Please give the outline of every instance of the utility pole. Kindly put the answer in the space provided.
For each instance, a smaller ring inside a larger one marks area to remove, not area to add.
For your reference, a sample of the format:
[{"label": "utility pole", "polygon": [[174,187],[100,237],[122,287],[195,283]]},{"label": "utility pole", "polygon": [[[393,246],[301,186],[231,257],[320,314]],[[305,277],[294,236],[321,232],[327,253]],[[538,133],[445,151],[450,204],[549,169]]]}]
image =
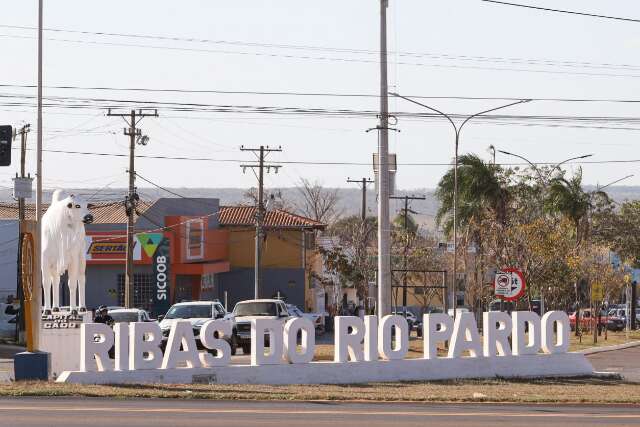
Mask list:
[{"label": "utility pole", "polygon": [[378,159],[379,163],[378,168],[379,189],[378,198],[378,290],[377,313],[380,319],[391,313],[391,299],[392,299],[390,253],[389,197],[389,157],[388,150],[389,128],[388,95],[387,64],[387,16],[388,0],[380,0],[380,109],[378,131],[379,129]]},{"label": "utility pole", "polygon": [[409,241],[408,224],[409,202],[411,200],[424,200],[427,198],[423,196],[408,196],[390,196],[390,199],[395,199],[404,200],[404,228],[406,236],[406,240],[403,257],[403,267],[404,271],[403,284],[403,295],[402,299],[403,303],[403,311],[406,315],[407,299],[407,280],[408,258],[408,251]]},{"label": "utility pole", "polygon": [[[258,164],[241,164],[244,173],[247,168],[251,168],[255,175],[258,181],[258,197],[255,216],[256,224],[255,249],[254,284],[254,298],[257,299],[260,297],[260,289],[262,281],[261,261],[262,259],[262,243],[264,239],[264,234],[263,225],[266,210],[264,204],[264,169],[266,168],[268,174],[273,168],[276,174],[282,166],[270,164],[265,166],[264,162],[267,155],[272,152],[282,152],[281,147],[273,148],[262,146],[258,148],[246,148],[242,145],[239,150],[253,152],[258,157]],[[257,174],[255,169],[258,169]]]},{"label": "utility pole", "polygon": [[363,222],[366,220],[366,202],[367,184],[375,182],[372,180],[364,177],[360,180],[353,180],[349,178],[347,179],[347,183],[356,183],[361,185],[362,196],[361,218]]},{"label": "utility pole", "polygon": [[134,241],[134,217],[136,209],[136,205],[139,198],[136,192],[135,183],[135,144],[146,145],[148,141],[148,137],[142,135],[141,129],[137,128],[137,124],[145,117],[158,117],[157,109],[150,112],[141,109],[137,111],[133,109],[128,113],[114,113],[110,108],[106,116],[118,116],[123,118],[129,127],[124,129],[124,134],[130,137],[129,158],[129,185],[128,192],[124,203],[127,219],[126,261],[125,268],[124,301],[125,308],[133,308],[134,304],[134,265],[133,261]]}]

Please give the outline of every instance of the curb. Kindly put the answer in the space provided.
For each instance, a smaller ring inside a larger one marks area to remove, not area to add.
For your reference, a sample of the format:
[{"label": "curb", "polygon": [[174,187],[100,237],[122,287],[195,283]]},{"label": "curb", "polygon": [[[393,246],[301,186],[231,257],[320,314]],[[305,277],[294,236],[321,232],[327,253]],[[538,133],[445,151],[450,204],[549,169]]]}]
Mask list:
[{"label": "curb", "polygon": [[640,341],[634,341],[628,343],[616,345],[590,348],[579,351],[576,353],[581,353],[585,355],[589,355],[594,354],[605,352],[625,349],[640,346]]}]

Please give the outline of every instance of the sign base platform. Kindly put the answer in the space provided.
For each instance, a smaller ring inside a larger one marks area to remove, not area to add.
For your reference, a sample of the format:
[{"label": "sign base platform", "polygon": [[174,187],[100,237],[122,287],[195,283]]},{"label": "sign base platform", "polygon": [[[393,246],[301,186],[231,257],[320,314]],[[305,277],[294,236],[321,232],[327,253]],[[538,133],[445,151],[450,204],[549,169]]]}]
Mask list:
[{"label": "sign base platform", "polygon": [[523,378],[588,376],[593,374],[593,367],[582,353],[564,353],[562,354],[543,354],[519,356],[445,358],[431,359],[410,359],[387,361],[338,363],[332,362],[315,362],[304,364],[288,364],[255,366],[245,365],[233,365],[211,368],[184,368],[149,370],[93,372],[63,372],[56,381],[81,384],[191,384],[195,383],[218,384],[251,384],[274,385],[303,384],[352,384],[356,383],[484,378]]},{"label": "sign base platform", "polygon": [[89,311],[80,313],[73,316],[71,312],[63,311],[51,313],[51,315],[42,315],[40,334],[40,349],[51,354],[49,377],[55,379],[64,371],[80,370],[80,324],[87,323],[92,321],[92,313]]}]

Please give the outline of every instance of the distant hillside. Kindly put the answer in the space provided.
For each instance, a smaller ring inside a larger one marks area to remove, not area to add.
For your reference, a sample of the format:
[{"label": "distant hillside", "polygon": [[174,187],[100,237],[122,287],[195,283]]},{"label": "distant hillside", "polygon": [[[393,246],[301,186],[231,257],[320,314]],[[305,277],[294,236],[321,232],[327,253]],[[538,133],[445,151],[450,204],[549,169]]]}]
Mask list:
[{"label": "distant hillside", "polygon": [[[229,205],[248,204],[253,203],[245,195],[247,189],[237,188],[166,188],[183,197],[206,197],[219,198],[222,205]],[[411,202],[411,209],[416,212],[416,219],[419,224],[429,229],[434,229],[434,220],[439,204],[434,195],[434,189],[416,189],[412,190],[397,190],[396,195],[408,195],[425,196],[427,200],[416,200]],[[338,209],[342,215],[359,215],[361,207],[361,191],[356,188],[338,188],[339,200]],[[122,188],[96,189],[92,187],[82,189],[66,189],[70,191],[83,196],[88,200],[103,201],[121,200],[126,193],[126,189]],[[607,189],[608,194],[617,202],[640,199],[640,186],[614,186]],[[279,189],[266,189],[266,193],[280,193],[281,197],[285,204],[295,211],[302,203],[302,196],[297,188],[283,188]],[[140,197],[147,200],[152,200],[162,197],[178,197],[163,190],[155,188],[139,188]],[[367,205],[368,215],[376,215],[377,210],[375,193],[372,188],[367,194]],[[396,215],[403,206],[403,200],[391,200],[392,217]],[[8,202],[13,201],[10,189],[0,189],[0,201]],[[45,201],[50,200],[51,192],[45,192]],[[586,190],[592,190],[596,187],[586,186]],[[35,198],[30,201],[35,203]]]}]

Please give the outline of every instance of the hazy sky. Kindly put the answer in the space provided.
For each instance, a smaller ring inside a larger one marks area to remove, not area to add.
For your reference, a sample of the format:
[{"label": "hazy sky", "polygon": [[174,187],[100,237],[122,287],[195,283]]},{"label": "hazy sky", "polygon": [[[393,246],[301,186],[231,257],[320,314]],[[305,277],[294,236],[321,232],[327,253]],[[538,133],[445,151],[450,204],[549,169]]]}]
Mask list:
[{"label": "hazy sky", "polygon": [[[164,0],[109,1],[45,0],[45,28],[177,38],[182,40],[47,31],[45,46],[45,85],[56,86],[360,94],[375,94],[379,89],[377,56],[379,23],[377,0],[236,0],[232,1]],[[640,24],[551,13],[488,4],[477,0],[391,0],[389,10],[390,88],[406,95],[461,97],[639,99],[640,74]],[[265,183],[271,187],[293,186],[302,176],[332,186],[347,186],[345,179],[372,176],[371,153],[377,149],[376,133],[364,131],[376,125],[375,117],[342,117],[159,110],[160,117],[142,120],[141,127],[151,140],[147,146],[138,147],[138,154],[252,160],[251,153],[240,153],[238,146],[281,145],[284,151],[270,156],[275,161],[342,161],[368,164],[339,166],[286,164],[277,175],[269,174]],[[549,116],[627,117],[631,120],[611,122],[515,119],[498,123],[470,122],[461,136],[461,152],[475,152],[489,159],[488,145],[520,154],[535,162],[558,162],[576,155],[594,153],[593,161],[639,159],[640,127],[637,103],[577,103],[538,101],[504,110],[503,114]],[[45,96],[141,101],[131,105],[143,107],[159,102],[193,103],[215,105],[377,110],[377,98],[355,97],[69,90],[45,89]],[[439,165],[405,165],[401,163],[448,163],[453,155],[453,132],[445,120],[399,119],[401,133],[391,135],[391,149],[399,154],[398,188],[434,187],[447,167]],[[125,123],[96,108],[46,108],[44,127],[46,149],[127,154],[128,141],[122,132]],[[4,55],[0,85],[30,85],[36,83],[36,31],[7,26],[37,26],[37,0],[5,1],[0,26],[0,47]],[[138,159],[138,173],[162,185],[177,187],[247,187],[255,184],[254,176],[234,162],[208,162]],[[44,153],[45,186],[125,186],[127,159]],[[526,0],[534,4],[640,19],[639,1]],[[602,184],[635,172],[639,163],[583,164],[585,183]],[[35,129],[35,109],[29,105],[32,99],[20,97],[0,100],[0,122],[15,125],[29,121]],[[506,103],[502,100],[422,99],[434,107],[451,113],[470,114]],[[35,89],[0,87],[2,95],[35,95]],[[392,111],[423,112],[403,100],[392,100]],[[0,186],[9,186],[16,167],[0,170]],[[28,170],[35,171],[34,152],[28,152]],[[640,186],[640,173],[624,183]],[[497,162],[514,161],[498,153]],[[29,136],[29,147],[35,147],[34,131]]]}]

